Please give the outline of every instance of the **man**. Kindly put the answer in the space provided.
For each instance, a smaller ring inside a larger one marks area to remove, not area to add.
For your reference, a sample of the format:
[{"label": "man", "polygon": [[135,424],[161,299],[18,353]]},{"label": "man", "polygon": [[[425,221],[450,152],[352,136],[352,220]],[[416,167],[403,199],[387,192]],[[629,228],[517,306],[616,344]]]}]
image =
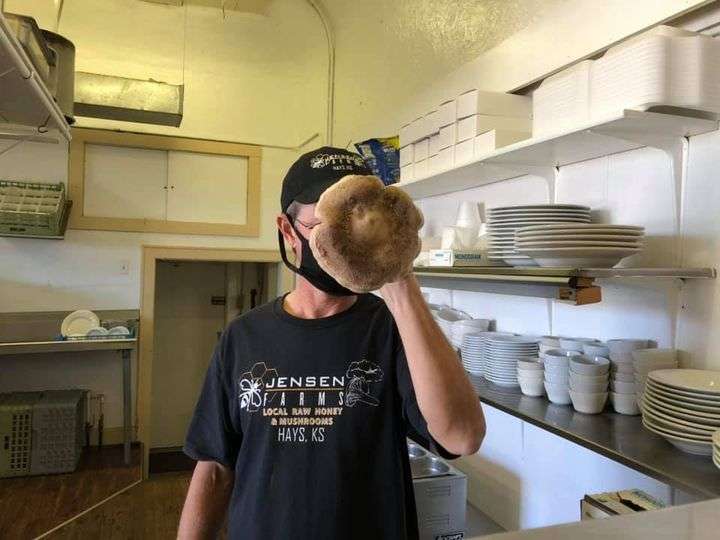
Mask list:
[{"label": "man", "polygon": [[[318,266],[307,240],[318,221],[313,210],[322,192],[347,174],[370,174],[359,155],[337,148],[325,147],[301,156],[284,177],[281,199],[282,213],[277,219],[281,252],[287,265],[298,274],[294,291],[232,321],[219,339],[187,437],[185,452],[197,461],[179,526],[179,538],[214,538],[228,510],[228,537],[246,540],[287,539],[417,539],[417,525],[406,441],[408,434],[448,458],[477,452],[486,428],[478,400],[454,352],[433,319],[413,275],[384,286],[380,292],[385,302],[373,295],[356,295],[342,286]],[[285,243],[292,246],[298,266],[291,264],[285,255]]]}]

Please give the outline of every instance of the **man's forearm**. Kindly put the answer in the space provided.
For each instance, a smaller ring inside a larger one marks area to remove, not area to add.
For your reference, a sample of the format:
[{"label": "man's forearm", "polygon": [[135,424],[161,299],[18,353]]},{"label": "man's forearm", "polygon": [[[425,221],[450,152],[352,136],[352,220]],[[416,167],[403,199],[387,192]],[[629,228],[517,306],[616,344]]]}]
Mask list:
[{"label": "man's forearm", "polygon": [[383,287],[381,293],[396,321],[405,351],[418,405],[434,438],[449,451],[458,454],[468,454],[476,452],[485,433],[485,424],[479,401],[454,351],[433,318],[423,298],[418,283],[412,275],[403,280]]},{"label": "man's forearm", "polygon": [[189,487],[178,530],[178,539],[186,540],[215,539],[223,523],[234,481],[234,474],[232,470],[216,462],[200,461],[196,465]]}]

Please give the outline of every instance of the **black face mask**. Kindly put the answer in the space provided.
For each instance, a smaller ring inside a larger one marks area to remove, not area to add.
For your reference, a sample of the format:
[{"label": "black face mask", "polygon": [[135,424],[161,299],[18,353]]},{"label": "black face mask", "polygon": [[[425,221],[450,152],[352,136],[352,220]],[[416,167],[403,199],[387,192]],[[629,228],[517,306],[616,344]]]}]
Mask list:
[{"label": "black face mask", "polygon": [[316,288],[332,296],[351,296],[357,294],[338,283],[333,277],[320,267],[310,247],[309,241],[295,228],[291,220],[291,224],[301,242],[301,262],[299,268],[290,263],[287,257],[282,233],[278,230],[279,246],[282,259],[287,267],[294,272],[307,280]]}]

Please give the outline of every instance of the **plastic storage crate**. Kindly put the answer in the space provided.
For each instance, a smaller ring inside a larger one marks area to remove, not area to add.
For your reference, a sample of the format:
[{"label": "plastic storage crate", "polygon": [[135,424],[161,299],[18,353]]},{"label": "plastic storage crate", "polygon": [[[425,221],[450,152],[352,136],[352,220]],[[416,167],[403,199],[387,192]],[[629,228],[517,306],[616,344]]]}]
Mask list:
[{"label": "plastic storage crate", "polygon": [[64,211],[66,196],[64,183],[53,184],[0,180],[0,233],[12,234],[45,235],[51,236],[59,234]]},{"label": "plastic storage crate", "polygon": [[39,400],[40,392],[18,392],[9,394],[0,394],[0,477],[26,476],[30,471],[32,435],[33,404]]},{"label": "plastic storage crate", "polygon": [[42,396],[33,406],[32,437],[32,447],[29,473],[32,475],[71,472],[76,469],[82,452],[86,409],[86,392],[82,390],[54,390],[42,392]]}]

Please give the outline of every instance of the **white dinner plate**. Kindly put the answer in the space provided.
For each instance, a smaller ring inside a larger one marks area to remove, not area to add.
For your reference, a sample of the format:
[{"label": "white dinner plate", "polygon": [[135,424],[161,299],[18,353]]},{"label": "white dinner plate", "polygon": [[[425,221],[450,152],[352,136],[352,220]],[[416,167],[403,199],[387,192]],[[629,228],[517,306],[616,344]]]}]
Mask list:
[{"label": "white dinner plate", "polygon": [[663,411],[672,416],[677,418],[710,426],[716,426],[715,429],[720,429],[720,412],[716,414],[697,411],[680,406],[664,403],[651,394],[645,393],[643,399],[655,409]]},{"label": "white dinner plate", "polygon": [[537,234],[538,232],[549,233],[556,231],[570,230],[575,231],[590,231],[594,232],[601,231],[606,231],[621,232],[624,234],[644,234],[644,227],[631,225],[621,225],[593,223],[579,225],[567,225],[549,224],[524,227],[522,231],[518,231],[518,235],[528,233]]},{"label": "white dinner plate", "polygon": [[654,418],[660,425],[665,424],[668,428],[680,432],[702,437],[710,437],[717,428],[710,426],[705,426],[670,416],[653,406],[649,400],[643,402],[642,413]]},{"label": "white dinner plate", "polygon": [[580,248],[587,247],[609,247],[632,248],[643,248],[643,242],[634,241],[626,242],[622,241],[618,242],[612,241],[596,241],[580,240],[576,241],[563,239],[564,240],[552,241],[543,240],[539,241],[534,241],[516,240],[514,249],[527,248],[553,248],[576,247]]},{"label": "white dinner plate", "polygon": [[720,397],[711,394],[681,390],[663,385],[650,378],[650,371],[646,380],[646,384],[660,394],[672,396],[682,400],[694,401],[701,404],[704,404],[720,406]]},{"label": "white dinner plate", "polygon": [[668,370],[657,370],[649,373],[648,378],[653,381],[665,386],[683,391],[688,391],[697,393],[708,394],[715,397],[720,398],[720,371],[703,370],[693,369],[670,369]]},{"label": "white dinner plate", "polygon": [[664,404],[669,404],[681,407],[691,411],[707,413],[715,415],[720,411],[720,406],[712,401],[709,405],[707,402],[702,401],[698,403],[694,402],[693,398],[679,398],[658,393],[648,386],[646,384],[644,395],[650,396]]},{"label": "white dinner plate", "polygon": [[612,248],[598,247],[586,247],[584,248],[521,248],[517,250],[522,254],[532,257],[540,266],[547,267],[613,267],[624,258],[641,252],[642,248],[626,248],[616,247]]},{"label": "white dinner plate", "polygon": [[710,456],[712,453],[712,444],[708,442],[699,441],[680,436],[658,427],[649,419],[642,417],[642,424],[650,431],[655,433],[666,439],[672,444],[682,451],[696,455]]},{"label": "white dinner plate", "polygon": [[582,205],[568,204],[536,204],[532,205],[518,205],[494,207],[489,209],[490,213],[505,211],[528,210],[557,209],[572,209],[577,210],[590,211],[590,207]]},{"label": "white dinner plate", "polygon": [[92,328],[100,327],[100,321],[98,316],[90,310],[77,310],[66,316],[61,325],[61,332],[63,336],[73,336],[77,337],[87,335],[87,332]]},{"label": "white dinner plate", "polygon": [[586,231],[586,232],[554,234],[554,233],[525,234],[515,233],[515,240],[520,241],[558,241],[562,240],[575,241],[579,240],[606,241],[612,241],[635,242],[643,241],[643,235],[613,234],[595,234]]}]

